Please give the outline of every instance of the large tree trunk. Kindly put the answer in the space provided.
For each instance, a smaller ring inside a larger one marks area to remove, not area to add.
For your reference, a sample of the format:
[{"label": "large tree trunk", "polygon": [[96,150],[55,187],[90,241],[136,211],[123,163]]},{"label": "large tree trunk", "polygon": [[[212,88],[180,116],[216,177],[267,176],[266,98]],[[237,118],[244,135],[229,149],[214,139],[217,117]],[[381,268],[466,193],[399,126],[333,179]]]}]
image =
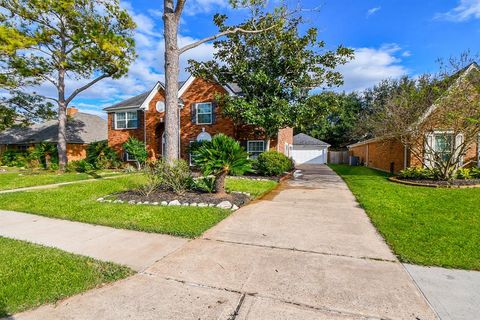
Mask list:
[{"label": "large tree trunk", "polygon": [[165,53],[165,133],[166,149],[163,155],[169,163],[179,158],[179,135],[180,131],[179,124],[178,93],[179,61],[179,53],[177,41],[178,25],[178,20],[174,12],[174,7],[173,0],[164,0],[164,13],[163,17],[164,23]]},{"label": "large tree trunk", "polygon": [[216,193],[220,195],[224,195],[226,194],[225,189],[225,180],[227,175],[227,171],[223,171],[218,175],[216,176],[215,183],[215,187]]},{"label": "large tree trunk", "polygon": [[67,161],[67,145],[66,136],[67,114],[67,107],[65,97],[65,70],[59,70],[58,95],[58,138],[57,147],[58,151],[59,169],[64,172],[66,167]]}]

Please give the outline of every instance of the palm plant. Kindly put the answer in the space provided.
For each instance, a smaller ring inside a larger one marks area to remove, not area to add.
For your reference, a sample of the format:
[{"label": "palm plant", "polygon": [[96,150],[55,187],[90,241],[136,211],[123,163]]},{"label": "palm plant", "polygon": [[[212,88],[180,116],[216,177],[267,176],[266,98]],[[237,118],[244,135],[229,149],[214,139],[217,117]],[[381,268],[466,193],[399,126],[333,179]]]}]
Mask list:
[{"label": "palm plant", "polygon": [[194,150],[192,158],[194,162],[202,171],[204,175],[215,175],[215,187],[216,193],[223,195],[225,192],[225,179],[228,174],[240,175],[252,171],[252,167],[251,162],[248,158],[248,154],[240,145],[236,140],[223,134],[218,134],[213,137],[211,141],[205,142],[199,147]]}]

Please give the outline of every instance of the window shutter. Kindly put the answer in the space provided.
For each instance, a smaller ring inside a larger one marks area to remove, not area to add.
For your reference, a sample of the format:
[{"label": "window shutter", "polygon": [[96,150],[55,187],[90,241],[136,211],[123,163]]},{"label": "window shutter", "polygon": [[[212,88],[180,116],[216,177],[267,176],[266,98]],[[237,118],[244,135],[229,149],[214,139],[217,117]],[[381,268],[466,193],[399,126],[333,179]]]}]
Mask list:
[{"label": "window shutter", "polygon": [[424,149],[424,156],[425,164],[427,168],[433,168],[433,162],[434,142],[434,137],[433,133],[428,133],[430,134],[426,134],[425,138]]},{"label": "window shutter", "polygon": [[239,141],[241,148],[242,146],[245,150],[246,152],[247,148],[247,140],[243,140]]},{"label": "window shutter", "polygon": [[459,154],[460,152],[459,147],[463,144],[464,140],[464,135],[460,133],[455,137],[455,144],[454,148],[455,152],[455,158],[460,157],[460,163],[459,161],[460,166],[463,166],[463,155]]},{"label": "window shutter", "polygon": [[217,115],[218,105],[216,101],[213,101],[212,104],[212,124],[215,124],[216,123],[216,119]]},{"label": "window shutter", "polygon": [[192,124],[196,124],[196,105],[195,103],[191,105],[191,120]]},{"label": "window shutter", "polygon": [[111,126],[112,130],[115,130],[116,126],[115,125],[116,117],[116,113],[114,112],[115,113],[111,113],[111,117],[112,115],[111,119],[112,121]]}]

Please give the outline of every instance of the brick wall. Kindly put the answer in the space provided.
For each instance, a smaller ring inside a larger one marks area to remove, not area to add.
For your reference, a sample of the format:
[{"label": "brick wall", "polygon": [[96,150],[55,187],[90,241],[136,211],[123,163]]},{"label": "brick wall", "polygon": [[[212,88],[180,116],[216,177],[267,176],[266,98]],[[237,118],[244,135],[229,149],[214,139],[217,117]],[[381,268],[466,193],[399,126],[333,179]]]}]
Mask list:
[{"label": "brick wall", "polygon": [[68,161],[72,161],[81,160],[86,158],[86,152],[87,144],[67,144],[67,157]]},{"label": "brick wall", "polygon": [[144,132],[143,128],[144,122],[144,114],[142,110],[137,112],[138,123],[138,127],[135,129],[121,129],[117,130],[115,129],[114,118],[115,112],[108,113],[108,142],[109,146],[113,148],[117,152],[121,159],[123,159],[123,149],[122,145],[127,141],[129,137],[134,137],[140,141],[144,141]]},{"label": "brick wall", "polygon": [[361,163],[369,167],[389,172],[392,165],[395,173],[399,172],[400,170],[404,169],[404,147],[399,140],[387,139],[389,140],[384,140],[374,141],[350,148],[350,155],[359,157]]},{"label": "brick wall", "polygon": [[[232,137],[238,140],[264,140],[265,136],[262,131],[251,126],[235,126],[232,120],[223,116],[220,104],[215,106],[215,121],[211,124],[196,124],[192,122],[192,109],[195,103],[204,102],[214,102],[216,95],[226,93],[225,89],[219,84],[198,78],[197,77],[181,97],[184,103],[184,107],[180,110],[180,133],[181,157],[188,160],[188,151],[190,142],[196,140],[203,128],[212,136],[219,133],[223,133]],[[114,116],[113,112],[108,114],[108,135],[109,145],[113,148],[121,155],[123,151],[122,144],[131,136],[132,136],[142,141],[146,140],[146,146],[150,159],[157,159],[161,157],[162,151],[162,135],[164,131],[164,112],[160,113],[156,111],[156,105],[158,101],[164,101],[164,93],[161,89],[153,98],[145,112],[146,124],[146,133],[144,138],[143,124],[144,126],[144,116],[143,111],[138,111],[139,127],[136,129],[129,129],[115,130],[113,120]],[[277,142],[277,138],[270,140],[270,150],[277,150],[277,144],[279,147],[279,151],[284,152],[284,142],[293,143],[293,129],[287,128],[279,131],[280,144]]]}]

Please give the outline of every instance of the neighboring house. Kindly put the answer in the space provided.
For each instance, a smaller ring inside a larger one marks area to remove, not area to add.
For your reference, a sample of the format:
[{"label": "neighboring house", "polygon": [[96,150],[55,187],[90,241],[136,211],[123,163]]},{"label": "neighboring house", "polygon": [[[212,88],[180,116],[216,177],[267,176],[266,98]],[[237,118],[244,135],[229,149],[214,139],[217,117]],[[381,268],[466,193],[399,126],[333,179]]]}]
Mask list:
[{"label": "neighboring house", "polygon": [[[189,147],[192,142],[211,139],[215,134],[223,133],[234,138],[240,142],[250,154],[254,158],[267,149],[267,145],[264,134],[253,126],[236,126],[233,121],[222,114],[221,106],[216,103],[216,96],[221,95],[241,95],[240,89],[234,84],[223,86],[217,83],[191,76],[187,81],[179,83],[180,127],[179,137],[180,145],[180,157],[190,161]],[[108,114],[108,137],[109,145],[117,151],[126,162],[132,160],[129,155],[125,153],[122,146],[129,137],[133,137],[145,143],[148,153],[149,159],[154,160],[162,157],[165,141],[164,137],[165,123],[164,85],[158,82],[152,90],[113,105],[104,109]],[[275,150],[287,154],[293,139],[293,131],[290,127],[279,131],[276,137],[270,140],[269,150]]]},{"label": "neighboring house", "polygon": [[[68,118],[66,131],[67,149],[67,157],[69,161],[84,159],[86,156],[86,146],[90,143],[107,139],[107,122],[99,116],[80,112],[75,108],[68,108],[67,111]],[[51,120],[43,123],[36,124],[26,127],[11,128],[5,131],[0,133],[0,153],[9,150],[26,151],[29,147],[33,147],[37,144],[46,142],[51,143],[58,143],[58,120]]]},{"label": "neighboring house", "polygon": [[[421,160],[410,152],[408,148],[397,139],[393,138],[386,138],[378,137],[352,144],[348,146],[350,155],[358,157],[360,164],[387,172],[396,173],[408,167],[421,166],[424,162],[429,167],[434,165],[428,161],[429,152],[442,153],[449,153],[463,142],[461,133],[454,137],[450,130],[441,123],[432,122],[437,111],[438,105],[434,104],[428,108],[419,120],[419,124],[425,124],[433,128],[425,137],[422,145],[419,146],[423,155]],[[479,149],[480,139],[479,135],[477,142],[468,146],[463,158],[463,163],[469,166],[480,165],[480,151]],[[469,66],[457,74],[458,77],[456,83],[460,83],[458,79],[472,72],[480,72],[479,66],[475,63]]]},{"label": "neighboring house", "polygon": [[296,164],[323,164],[327,163],[328,150],[330,146],[330,144],[312,137],[303,133],[299,133],[293,137],[293,148],[291,152],[292,158]]}]

